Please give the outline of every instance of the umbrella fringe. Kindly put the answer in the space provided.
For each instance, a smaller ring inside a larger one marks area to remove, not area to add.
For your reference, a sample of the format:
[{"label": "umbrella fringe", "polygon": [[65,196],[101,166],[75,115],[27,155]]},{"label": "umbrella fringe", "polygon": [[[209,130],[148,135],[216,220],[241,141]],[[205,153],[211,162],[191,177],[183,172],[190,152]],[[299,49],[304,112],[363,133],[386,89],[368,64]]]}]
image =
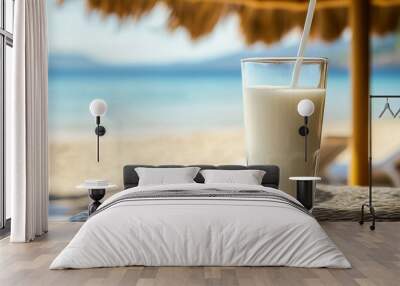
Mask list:
[{"label": "umbrella fringe", "polygon": [[[88,10],[100,12],[104,17],[115,16],[123,21],[129,18],[137,21],[148,14],[159,5],[163,5],[168,11],[169,16],[166,24],[172,32],[183,27],[194,41],[211,33],[219,23],[229,16],[234,15],[238,17],[241,31],[247,44],[253,44],[259,42],[271,44],[280,40],[288,33],[297,28],[301,29],[304,23],[308,0],[286,0],[282,1],[272,0],[86,0]],[[317,9],[310,34],[311,38],[319,38],[326,41],[333,41],[339,37],[349,24],[348,1],[344,0],[318,0]],[[371,33],[378,35],[384,35],[398,30],[400,15],[400,0],[372,0],[373,7],[371,15]],[[59,0],[60,4],[65,1]]]}]

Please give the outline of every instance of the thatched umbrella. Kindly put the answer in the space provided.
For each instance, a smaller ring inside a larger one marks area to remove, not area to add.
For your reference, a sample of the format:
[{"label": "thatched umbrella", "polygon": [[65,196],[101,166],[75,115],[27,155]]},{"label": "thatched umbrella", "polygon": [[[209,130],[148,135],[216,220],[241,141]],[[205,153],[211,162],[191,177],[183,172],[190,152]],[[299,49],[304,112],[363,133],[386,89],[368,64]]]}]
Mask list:
[{"label": "thatched umbrella", "polygon": [[[188,31],[192,39],[197,39],[210,33],[221,20],[233,14],[238,16],[242,33],[247,43],[252,44],[259,41],[269,44],[279,41],[284,35],[295,27],[302,28],[305,18],[308,2],[307,0],[185,0],[87,0],[88,8],[92,11],[100,11],[104,16],[114,15],[123,20],[131,18],[137,20],[146,15],[159,4],[166,6],[169,11],[168,27],[172,30],[182,27]],[[337,39],[349,24],[349,7],[352,0],[318,0],[311,32],[311,36],[320,38],[327,41],[331,41]],[[376,0],[372,2],[371,31],[376,34],[381,35],[397,30],[400,18],[400,0]]]},{"label": "thatched umbrella", "polygon": [[[88,7],[91,11],[98,11],[105,16],[115,15],[122,20],[131,18],[139,20],[158,5],[165,5],[169,11],[168,27],[172,30],[182,27],[188,31],[192,39],[197,39],[212,32],[218,22],[233,14],[238,16],[242,33],[247,43],[252,44],[257,42],[272,43],[278,41],[288,32],[297,27],[302,28],[304,23],[307,8],[309,0],[164,0],[86,0]],[[351,59],[352,81],[353,109],[352,166],[350,174],[350,184],[364,185],[368,184],[368,132],[367,125],[369,82],[369,32],[380,35],[394,31],[399,27],[400,13],[400,0],[318,0],[311,32],[311,36],[320,38],[327,41],[332,41],[339,37],[346,27],[350,26],[352,30],[352,52]]]}]

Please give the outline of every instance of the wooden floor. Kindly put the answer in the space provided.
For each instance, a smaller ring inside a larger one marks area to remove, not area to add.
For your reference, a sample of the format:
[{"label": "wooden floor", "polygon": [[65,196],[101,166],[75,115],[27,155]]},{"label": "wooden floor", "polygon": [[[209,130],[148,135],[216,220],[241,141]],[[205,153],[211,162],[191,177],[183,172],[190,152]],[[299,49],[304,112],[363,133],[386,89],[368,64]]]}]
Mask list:
[{"label": "wooden floor", "polygon": [[165,285],[169,286],[190,285],[253,285],[257,286],[266,285],[389,285],[400,285],[400,222],[382,222],[377,224],[376,232],[369,231],[368,225],[360,226],[354,222],[332,222],[322,223],[324,228],[351,262],[354,268],[348,270],[336,269],[311,269],[280,267],[134,267],[79,270],[48,270],[49,264],[73,236],[80,227],[82,223],[65,223],[55,222],[50,224],[50,230],[48,235],[32,243],[26,244],[10,244],[7,238],[0,241],[0,285],[5,286],[30,285],[66,285],[70,286],[79,285]]}]

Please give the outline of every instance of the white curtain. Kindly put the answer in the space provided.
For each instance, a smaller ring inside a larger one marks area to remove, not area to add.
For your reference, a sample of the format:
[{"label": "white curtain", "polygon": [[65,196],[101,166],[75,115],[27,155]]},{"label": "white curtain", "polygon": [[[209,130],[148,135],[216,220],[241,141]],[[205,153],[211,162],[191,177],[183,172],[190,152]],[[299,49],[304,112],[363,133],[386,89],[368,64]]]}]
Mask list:
[{"label": "white curtain", "polygon": [[11,191],[11,233],[10,242],[26,242],[30,241],[46,232],[48,228],[48,163],[47,122],[48,71],[47,54],[47,33],[46,0],[19,0],[15,2],[14,35],[14,49],[13,91],[10,98],[6,98],[8,108],[6,112],[6,165],[8,170],[6,174],[7,185]]}]

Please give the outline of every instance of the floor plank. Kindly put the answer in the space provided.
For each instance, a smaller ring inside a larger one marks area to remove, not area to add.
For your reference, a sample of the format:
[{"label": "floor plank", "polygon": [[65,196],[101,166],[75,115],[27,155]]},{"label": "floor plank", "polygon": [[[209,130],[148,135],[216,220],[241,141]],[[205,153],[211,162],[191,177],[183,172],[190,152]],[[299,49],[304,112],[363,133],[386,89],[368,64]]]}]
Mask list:
[{"label": "floor plank", "polygon": [[399,285],[397,276],[400,271],[400,222],[379,222],[375,231],[370,231],[367,225],[360,226],[354,222],[323,222],[322,225],[331,238],[345,254],[352,264],[353,269],[315,269],[280,267],[128,267],[76,270],[64,270],[52,271],[48,270],[49,264],[80,228],[81,223],[58,222],[50,222],[50,233],[28,244],[10,244],[8,238],[0,240],[0,286],[35,285],[125,285],[148,286],[178,286],[182,285],[205,286],[215,286],[219,285],[236,286],[299,285],[309,286],[330,285],[356,285],[362,286]]}]

